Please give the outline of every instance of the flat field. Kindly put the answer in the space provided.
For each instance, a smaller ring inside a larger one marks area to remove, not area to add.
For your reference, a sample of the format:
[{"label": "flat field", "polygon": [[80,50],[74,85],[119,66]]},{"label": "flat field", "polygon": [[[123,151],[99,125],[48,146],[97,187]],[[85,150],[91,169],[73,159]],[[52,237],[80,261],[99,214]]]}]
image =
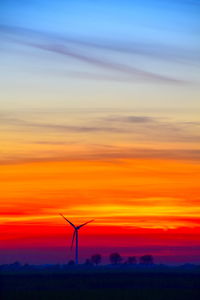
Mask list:
[{"label": "flat field", "polygon": [[58,300],[67,299],[71,300],[76,299],[84,300],[85,299],[109,299],[113,300],[118,299],[151,300],[187,300],[200,300],[200,273],[180,272],[136,272],[132,271],[126,272],[111,271],[107,272],[106,271],[96,272],[98,271],[66,272],[39,272],[5,273],[0,275],[0,300],[15,300],[19,299],[38,300],[54,299]]}]

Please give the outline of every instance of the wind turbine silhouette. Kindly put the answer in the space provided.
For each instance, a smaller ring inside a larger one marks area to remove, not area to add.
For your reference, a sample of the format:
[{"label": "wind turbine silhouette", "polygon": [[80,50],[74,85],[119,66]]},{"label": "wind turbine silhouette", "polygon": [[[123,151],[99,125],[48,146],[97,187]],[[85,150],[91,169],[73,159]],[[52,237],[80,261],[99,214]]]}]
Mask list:
[{"label": "wind turbine silhouette", "polygon": [[61,213],[60,215],[74,228],[73,237],[72,235],[71,249],[73,248],[74,240],[75,239],[76,239],[75,254],[75,263],[78,264],[79,259],[78,261],[79,256],[78,258],[79,251],[78,246],[78,230],[82,227],[95,220],[91,220],[82,224],[78,226],[76,226],[71,222],[64,216]]}]

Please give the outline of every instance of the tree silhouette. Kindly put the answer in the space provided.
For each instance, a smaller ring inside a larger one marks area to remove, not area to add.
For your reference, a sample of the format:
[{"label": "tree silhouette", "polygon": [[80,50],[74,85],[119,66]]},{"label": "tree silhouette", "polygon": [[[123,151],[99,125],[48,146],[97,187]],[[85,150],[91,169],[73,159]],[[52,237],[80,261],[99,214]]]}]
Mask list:
[{"label": "tree silhouette", "polygon": [[136,264],[137,263],[136,258],[135,256],[130,256],[129,258],[128,256],[127,263],[128,264]]},{"label": "tree silhouette", "polygon": [[17,261],[11,264],[10,265],[10,269],[15,270],[20,269],[22,267],[20,263],[20,262]]},{"label": "tree silhouette", "polygon": [[74,260],[71,260],[68,262],[68,266],[74,266],[75,264]]},{"label": "tree silhouette", "polygon": [[140,264],[143,264],[148,265],[153,264],[153,256],[151,255],[143,255],[145,256],[141,256],[140,259]]},{"label": "tree silhouette", "polygon": [[91,262],[96,265],[100,264],[102,259],[101,255],[99,254],[95,254],[91,256]]},{"label": "tree silhouette", "polygon": [[110,254],[110,257],[109,258],[111,263],[114,264],[119,264],[122,260],[122,258],[120,254],[118,253],[114,253]]},{"label": "tree silhouette", "polygon": [[88,266],[92,266],[93,264],[90,259],[87,258],[85,261],[85,265]]}]

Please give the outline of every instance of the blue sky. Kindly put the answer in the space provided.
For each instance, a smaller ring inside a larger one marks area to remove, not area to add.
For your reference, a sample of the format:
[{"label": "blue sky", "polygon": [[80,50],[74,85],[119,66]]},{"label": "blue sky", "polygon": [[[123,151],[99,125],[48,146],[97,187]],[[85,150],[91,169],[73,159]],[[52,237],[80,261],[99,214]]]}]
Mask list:
[{"label": "blue sky", "polygon": [[113,38],[113,34],[121,34],[128,38],[132,37],[147,38],[163,38],[163,29],[167,35],[167,41],[171,41],[174,36],[174,42],[180,41],[184,43],[184,39],[194,38],[194,43],[199,32],[199,6],[198,1],[126,1],[72,1],[9,1],[2,1],[2,17],[3,23],[10,25],[62,32],[70,34],[98,36]]},{"label": "blue sky", "polygon": [[[0,23],[0,37],[2,42],[1,53],[1,62],[3,73],[1,80],[2,88],[2,95],[6,101],[6,107],[37,107],[50,105],[54,103],[60,107],[65,106],[86,107],[116,107],[120,107],[121,97],[125,98],[122,106],[128,109],[136,107],[143,108],[152,106],[156,108],[161,101],[160,106],[179,107],[181,101],[183,107],[188,105],[188,95],[190,95],[190,106],[198,107],[198,91],[200,52],[199,32],[200,28],[199,14],[200,6],[199,1],[126,1],[22,1],[2,0],[1,4]],[[70,94],[70,101],[66,93],[67,89]],[[59,50],[65,48],[65,53]],[[134,97],[136,103],[131,103]],[[59,100],[56,98],[59,92]],[[12,89],[7,88],[12,85]]]}]

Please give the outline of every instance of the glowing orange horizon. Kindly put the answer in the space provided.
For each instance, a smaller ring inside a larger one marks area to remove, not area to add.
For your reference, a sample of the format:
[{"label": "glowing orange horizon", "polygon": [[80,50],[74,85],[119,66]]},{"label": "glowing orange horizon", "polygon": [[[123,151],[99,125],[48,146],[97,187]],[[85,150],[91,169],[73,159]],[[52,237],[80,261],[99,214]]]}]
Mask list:
[{"label": "glowing orange horizon", "polygon": [[197,201],[200,189],[198,185],[199,179],[198,174],[200,167],[194,163],[170,160],[125,159],[118,161],[83,161],[43,162],[24,164],[7,165],[1,167],[0,179],[3,184],[1,190],[1,223],[20,222],[46,222],[50,224],[60,223],[57,216],[60,211],[78,222],[88,218],[95,217],[97,225],[124,225],[148,228],[174,228],[184,226],[194,226],[199,225],[200,207]]}]

